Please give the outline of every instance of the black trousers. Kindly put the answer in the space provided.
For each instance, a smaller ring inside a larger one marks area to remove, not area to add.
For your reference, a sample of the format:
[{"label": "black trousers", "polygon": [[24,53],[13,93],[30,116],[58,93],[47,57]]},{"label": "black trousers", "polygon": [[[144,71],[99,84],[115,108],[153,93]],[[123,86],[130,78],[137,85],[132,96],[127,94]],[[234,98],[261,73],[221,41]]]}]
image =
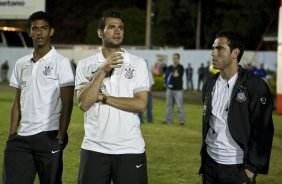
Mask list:
[{"label": "black trousers", "polygon": [[146,155],[145,153],[141,154],[120,154],[116,155],[110,154],[105,154],[87,150],[81,149],[80,167],[78,177],[78,184],[111,184],[111,181],[113,181],[113,184],[148,184],[147,172]]},{"label": "black trousers", "polygon": [[243,164],[228,165],[220,164],[216,162],[206,153],[204,153],[203,173],[202,180],[203,178],[203,184],[253,184],[257,183],[255,181],[251,182],[247,175],[246,175]]},{"label": "black trousers", "polygon": [[2,184],[33,184],[37,172],[41,184],[62,184],[61,178],[63,167],[63,163],[62,158],[63,150],[58,143],[57,137],[58,131],[48,131],[29,136],[24,136],[14,135],[9,137],[7,141],[6,146],[4,153],[3,171]]}]

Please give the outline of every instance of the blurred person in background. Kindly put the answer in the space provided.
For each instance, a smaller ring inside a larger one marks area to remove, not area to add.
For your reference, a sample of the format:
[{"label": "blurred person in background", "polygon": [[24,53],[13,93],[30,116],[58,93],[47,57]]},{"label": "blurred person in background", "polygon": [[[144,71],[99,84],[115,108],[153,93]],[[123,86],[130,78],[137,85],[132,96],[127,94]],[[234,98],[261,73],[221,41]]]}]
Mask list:
[{"label": "blurred person in background", "polygon": [[203,84],[210,78],[213,76],[213,75],[210,70],[210,66],[213,64],[209,61],[207,61],[207,64],[204,70],[204,77]]},{"label": "blurred person in background", "polygon": [[165,124],[169,124],[172,123],[173,113],[174,103],[176,103],[178,111],[179,121],[180,126],[185,124],[185,119],[183,103],[183,79],[184,69],[183,65],[180,64],[180,54],[178,53],[174,53],[173,56],[173,65],[168,66],[165,76],[165,83],[167,88],[166,93],[166,103],[167,107],[166,118],[164,122]]},{"label": "blurred person in background", "polygon": [[204,82],[205,74],[205,70],[204,63],[201,63],[201,65],[198,69],[198,89],[197,87],[198,92],[200,92],[203,84]]},{"label": "blurred person in background", "polygon": [[194,91],[193,78],[193,69],[190,62],[189,64],[188,62],[188,65],[186,69],[185,68],[186,76],[187,90],[190,91]]},{"label": "blurred person in background", "polygon": [[37,172],[41,184],[62,184],[61,178],[63,169],[63,151],[68,141],[67,129],[70,121],[73,104],[74,82],[74,71],[70,62],[67,58],[59,54],[51,44],[51,38],[54,34],[54,29],[52,19],[44,12],[40,11],[32,14],[28,19],[29,35],[33,39],[34,52],[21,58],[16,63],[10,81],[10,86],[16,88],[16,92],[11,111],[10,130],[10,134],[6,146],[4,154],[3,173],[2,184],[29,184],[33,183]]},{"label": "blurred person in background", "polygon": [[1,66],[1,78],[2,82],[7,82],[8,80],[8,76],[9,68],[10,68],[7,59]]},{"label": "blurred person in background", "polygon": [[260,68],[258,69],[256,74],[260,77],[264,79],[266,79],[267,73],[267,72],[264,67],[264,65],[262,62],[260,65]]}]

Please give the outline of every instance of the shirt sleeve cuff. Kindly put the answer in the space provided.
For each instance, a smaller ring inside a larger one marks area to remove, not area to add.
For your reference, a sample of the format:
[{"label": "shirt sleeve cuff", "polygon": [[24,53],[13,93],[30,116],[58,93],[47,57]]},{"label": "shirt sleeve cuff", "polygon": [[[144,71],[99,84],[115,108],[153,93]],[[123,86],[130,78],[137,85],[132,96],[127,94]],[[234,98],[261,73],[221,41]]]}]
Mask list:
[{"label": "shirt sleeve cuff", "polygon": [[10,86],[16,88],[20,89],[20,85],[10,82]]}]

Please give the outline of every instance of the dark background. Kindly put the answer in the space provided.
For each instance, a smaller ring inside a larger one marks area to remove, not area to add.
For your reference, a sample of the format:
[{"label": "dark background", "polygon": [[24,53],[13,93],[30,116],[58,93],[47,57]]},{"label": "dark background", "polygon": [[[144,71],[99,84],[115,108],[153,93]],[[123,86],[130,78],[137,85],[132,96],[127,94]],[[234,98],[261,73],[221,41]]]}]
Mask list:
[{"label": "dark background", "polygon": [[[98,18],[103,14],[111,10],[120,11],[125,21],[125,45],[145,45],[146,15],[146,0],[46,0],[46,11],[54,18],[56,29],[56,33],[53,41],[56,43],[67,44],[92,44],[99,45],[100,41],[96,34]],[[209,49],[215,33],[219,30],[224,29],[232,29],[240,32],[244,39],[248,50],[271,50],[276,49],[276,43],[271,43],[261,42],[264,35],[273,35],[277,37],[279,0],[201,0],[201,38],[200,49]],[[197,9],[199,0],[153,0],[152,33],[152,47],[177,46],[182,46],[186,49],[195,49],[195,40],[197,20]]]}]

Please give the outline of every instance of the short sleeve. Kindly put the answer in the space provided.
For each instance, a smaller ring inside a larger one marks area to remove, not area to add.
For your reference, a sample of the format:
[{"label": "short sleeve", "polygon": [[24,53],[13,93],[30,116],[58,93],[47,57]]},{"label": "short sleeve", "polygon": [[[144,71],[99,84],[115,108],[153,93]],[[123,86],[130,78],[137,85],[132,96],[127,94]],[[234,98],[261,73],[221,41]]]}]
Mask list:
[{"label": "short sleeve", "polygon": [[136,72],[136,78],[135,85],[136,83],[134,90],[134,94],[141,91],[149,91],[149,74],[147,62],[144,59],[140,58],[137,65]]},{"label": "short sleeve", "polygon": [[60,67],[58,69],[59,79],[59,83],[60,87],[73,86],[74,86],[74,71],[73,67],[71,63],[68,59],[64,59],[66,60],[62,60],[61,64],[60,62]]},{"label": "short sleeve", "polygon": [[21,71],[20,67],[21,69],[20,65],[21,67],[20,63],[16,62],[15,66],[14,66],[10,81],[10,86],[17,88],[20,88],[20,75]]},{"label": "short sleeve", "polygon": [[83,73],[83,69],[84,63],[83,62],[79,62],[76,69],[75,84],[75,90],[78,90],[82,87],[89,83],[89,79],[88,81],[87,79],[84,72]]}]

